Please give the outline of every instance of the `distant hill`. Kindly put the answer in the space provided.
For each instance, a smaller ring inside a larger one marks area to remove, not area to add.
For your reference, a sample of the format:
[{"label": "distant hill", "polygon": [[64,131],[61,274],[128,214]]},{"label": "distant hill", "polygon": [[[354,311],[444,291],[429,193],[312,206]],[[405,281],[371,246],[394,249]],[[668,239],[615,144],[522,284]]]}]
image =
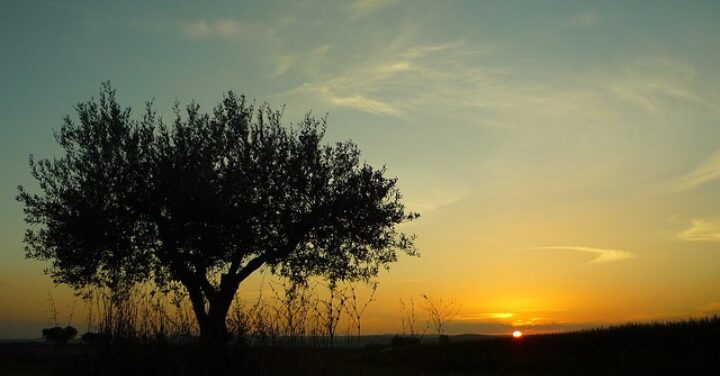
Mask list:
[{"label": "distant hill", "polygon": [[[661,323],[632,324],[562,333],[529,335],[517,339],[510,336],[488,336],[469,334],[450,336],[450,340],[441,343],[436,336],[424,336],[419,344],[391,345],[394,335],[362,336],[359,344],[356,337],[336,337],[334,349],[324,345],[322,337],[314,337],[318,342],[302,344],[280,341],[273,345],[230,345],[221,350],[221,354],[211,353],[219,363],[211,364],[223,374],[304,375],[478,375],[675,375],[720,376],[720,316],[703,319]],[[202,374],[207,368],[207,354],[198,341],[185,343],[144,338],[128,338],[109,345],[92,345],[76,343],[58,346],[36,340],[11,343],[0,341],[0,374],[37,375],[57,374],[78,376],[104,374],[109,376],[135,374],[169,375]]]}]

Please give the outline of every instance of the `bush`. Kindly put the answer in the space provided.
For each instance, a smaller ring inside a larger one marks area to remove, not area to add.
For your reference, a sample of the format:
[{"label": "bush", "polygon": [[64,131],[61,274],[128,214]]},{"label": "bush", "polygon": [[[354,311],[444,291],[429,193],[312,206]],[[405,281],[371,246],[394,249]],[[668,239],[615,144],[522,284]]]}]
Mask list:
[{"label": "bush", "polygon": [[395,335],[392,340],[391,342],[392,346],[401,346],[416,345],[420,343],[420,339],[419,337],[411,336],[405,336]]},{"label": "bush", "polygon": [[67,326],[64,328],[58,326],[54,327],[42,329],[42,335],[46,341],[50,342],[59,343],[65,343],[70,340],[74,338],[78,333],[77,329],[71,326]]}]

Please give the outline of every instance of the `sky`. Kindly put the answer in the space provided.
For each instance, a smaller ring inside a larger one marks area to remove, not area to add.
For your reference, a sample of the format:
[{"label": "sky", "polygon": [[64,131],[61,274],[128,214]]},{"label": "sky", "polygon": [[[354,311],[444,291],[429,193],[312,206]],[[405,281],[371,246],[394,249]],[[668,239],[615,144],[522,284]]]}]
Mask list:
[{"label": "sky", "polygon": [[[400,300],[428,294],[457,302],[460,310],[448,329],[453,333],[509,333],[515,328],[536,332],[633,321],[668,320],[720,313],[720,3],[716,1],[412,1],[408,0],[282,1],[116,1],[0,0],[0,338],[36,337],[48,321],[48,296],[52,296],[62,317],[68,317],[74,303],[71,289],[55,285],[43,273],[46,263],[24,259],[22,206],[15,200],[18,185],[35,188],[27,163],[29,154],[48,158],[60,152],[51,135],[75,104],[97,96],[101,82],[110,80],[122,104],[139,109],[152,98],[158,111],[168,117],[174,101],[197,101],[207,111],[229,90],[285,109],[285,122],[299,121],[306,111],[329,116],[327,141],[354,140],[370,164],[387,166],[389,174],[397,177],[408,209],[422,213],[422,218],[401,228],[416,235],[421,258],[404,257],[379,277],[380,287],[364,318],[367,333],[396,333],[400,326]],[[261,277],[256,275],[241,286],[241,292],[257,291]]]}]

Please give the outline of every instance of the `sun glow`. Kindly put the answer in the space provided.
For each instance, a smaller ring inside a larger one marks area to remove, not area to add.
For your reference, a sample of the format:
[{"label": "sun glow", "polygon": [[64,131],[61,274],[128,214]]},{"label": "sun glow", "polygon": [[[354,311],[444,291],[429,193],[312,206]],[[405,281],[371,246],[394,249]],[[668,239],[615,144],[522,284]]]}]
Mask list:
[{"label": "sun glow", "polygon": [[521,331],[517,330],[514,330],[512,334],[513,338],[520,338],[524,335],[523,334]]},{"label": "sun glow", "polygon": [[515,315],[513,313],[501,312],[499,313],[492,313],[492,317],[498,319],[506,319],[511,318]]}]

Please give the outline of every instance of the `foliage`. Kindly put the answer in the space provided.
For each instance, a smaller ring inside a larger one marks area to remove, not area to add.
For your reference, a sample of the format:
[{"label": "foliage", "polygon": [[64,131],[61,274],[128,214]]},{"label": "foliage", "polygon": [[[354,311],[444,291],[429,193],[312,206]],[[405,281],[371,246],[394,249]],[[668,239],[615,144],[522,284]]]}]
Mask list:
[{"label": "foliage", "polygon": [[42,329],[42,335],[46,341],[56,343],[65,343],[70,340],[74,338],[78,333],[77,329],[71,326],[62,327],[56,326],[54,327]]},{"label": "foliage", "polygon": [[326,121],[308,114],[292,129],[281,124],[281,112],[264,105],[257,107],[230,91],[211,114],[202,113],[194,102],[183,110],[176,104],[173,123],[167,126],[148,103],[141,120],[133,120],[130,108],[120,107],[109,84],[104,84],[99,99],[76,105],[78,121],[67,116],[55,136],[64,153],[53,159],[30,160],[32,174],[39,183],[40,193],[33,193],[20,186],[18,200],[23,203],[28,227],[24,239],[28,258],[52,261],[48,272],[57,283],[66,283],[77,289],[101,285],[120,292],[150,279],[163,289],[182,285],[187,291],[203,336],[221,338],[225,336],[225,318],[239,284],[254,271],[263,266],[300,284],[313,275],[334,280],[369,280],[397,259],[397,251],[416,255],[412,237],[396,230],[396,225],[419,216],[405,211],[395,179],[386,177],[386,168],[377,169],[360,161],[360,151],[353,141],[323,144]]}]

